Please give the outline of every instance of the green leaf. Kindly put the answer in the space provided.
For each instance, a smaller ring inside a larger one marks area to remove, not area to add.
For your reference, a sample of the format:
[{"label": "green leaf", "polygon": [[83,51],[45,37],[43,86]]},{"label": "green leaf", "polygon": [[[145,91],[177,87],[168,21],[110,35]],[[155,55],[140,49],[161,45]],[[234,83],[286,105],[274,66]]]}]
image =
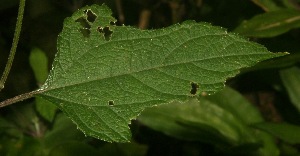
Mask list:
[{"label": "green leaf", "polygon": [[187,140],[207,142],[209,143],[226,146],[236,146],[248,143],[249,144],[253,144],[258,143],[255,137],[254,138],[251,130],[246,127],[238,118],[234,117],[231,113],[215,104],[203,98],[199,101],[195,98],[183,103],[175,101],[168,104],[161,105],[157,107],[149,108],[143,111],[141,115],[138,118],[139,121],[148,126],[154,129],[177,138]]},{"label": "green leaf", "polygon": [[85,138],[83,134],[78,130],[76,129],[76,125],[68,118],[64,115],[62,114],[58,114],[56,118],[53,126],[51,130],[47,131],[47,132],[44,137],[43,142],[47,152],[48,153],[50,149],[54,148],[60,144],[70,141],[81,141]]},{"label": "green leaf", "polygon": [[[223,147],[230,145],[230,151],[238,152],[236,151],[243,147],[253,147],[249,149],[242,149],[242,151],[256,151],[262,155],[279,155],[279,151],[274,142],[274,139],[267,133],[258,131],[254,131],[247,125],[262,122],[263,120],[258,110],[237,92],[227,86],[223,90],[211,96],[207,96],[204,98],[200,98],[200,102],[193,101],[182,104],[175,102],[166,105],[162,105],[156,108],[149,108],[143,111],[138,120],[147,126],[156,130],[177,138],[187,140],[195,140],[207,142]],[[225,128],[221,128],[220,125],[224,125],[230,128],[233,132],[242,134],[233,141],[229,139],[230,134],[235,134],[227,132],[220,133]],[[232,145],[238,146],[233,150]],[[257,143],[262,143],[261,147]],[[251,139],[255,138],[255,140]]]},{"label": "green leaf", "polygon": [[293,53],[289,55],[287,55],[283,57],[276,58],[261,62],[254,66],[246,69],[242,71],[245,72],[254,71],[266,69],[282,68],[286,68],[289,67],[298,63],[300,59],[300,53]]},{"label": "green leaf", "polygon": [[265,132],[259,131],[255,131],[256,133],[255,137],[260,138],[262,140],[263,146],[264,147],[262,147],[258,150],[260,154],[260,155],[265,156],[279,156],[280,154],[280,152],[275,142],[276,142],[275,138],[269,134]]},{"label": "green leaf", "polygon": [[207,96],[206,98],[221,107],[229,111],[236,117],[244,123],[248,125],[254,123],[262,122],[264,120],[263,119],[259,111],[248,101],[241,95],[236,91],[226,86],[223,90],[211,96]]},{"label": "green leaf", "polygon": [[274,0],[252,0],[252,2],[253,2],[264,10],[267,11],[274,11],[279,10],[282,8],[278,6]]},{"label": "green leaf", "polygon": [[[228,111],[233,114],[236,119],[247,125],[263,122],[264,121],[259,111],[247,100],[239,93],[229,87],[225,87],[223,90],[211,96],[208,96],[205,98],[222,108]],[[274,138],[268,134],[263,132],[257,132],[253,133],[254,137],[262,141],[263,145],[263,146],[259,148],[259,152],[261,155],[265,155],[267,156],[271,155],[276,156],[274,155],[279,155],[279,151],[275,143],[274,142]]]},{"label": "green leaf", "polygon": [[269,123],[265,122],[267,123],[262,123],[254,124],[253,127],[254,127],[267,132],[287,142],[288,143],[295,144],[299,144],[300,142],[300,136],[299,134],[300,130],[300,126],[298,126],[286,123]]},{"label": "green leaf", "polygon": [[284,55],[270,53],[262,46],[230,33],[219,27],[215,27],[205,23],[198,23],[190,21],[174,25],[167,28],[155,30],[140,30],[132,27],[111,25],[115,21],[108,7],[104,5],[100,6],[94,5],[89,7],[85,7],[75,12],[71,18],[65,19],[63,30],[58,38],[58,53],[47,81],[38,92],[40,96],[54,103],[68,116],[72,119],[85,134],[107,141],[128,142],[131,136],[128,125],[144,108],[164,103],[168,103],[174,99],[182,101],[186,100],[192,96],[203,92],[210,94],[223,88],[225,80],[236,75],[240,68],[250,67],[259,61]]},{"label": "green leaf", "polygon": [[293,147],[293,146],[288,144],[284,144],[282,143],[280,147],[281,155],[292,156],[298,156],[300,155],[300,151],[296,148],[298,147]]},{"label": "green leaf", "polygon": [[52,122],[55,116],[57,109],[57,107],[52,103],[40,97],[36,97],[35,100],[36,108],[40,115],[47,120],[51,122]]},{"label": "green leaf", "polygon": [[287,91],[291,101],[298,110],[300,113],[300,69],[297,67],[293,67],[285,69],[284,69],[280,71],[280,76]]},{"label": "green leaf", "polygon": [[50,153],[49,152],[49,156],[84,156],[82,155],[92,156],[99,155],[99,154],[96,149],[89,145],[88,144],[76,141],[70,141],[59,145],[52,149]]},{"label": "green leaf", "polygon": [[47,78],[48,74],[48,61],[47,57],[43,51],[38,48],[33,48],[30,53],[29,60],[31,68],[32,68],[36,79],[39,84],[43,84]]},{"label": "green leaf", "polygon": [[283,10],[273,11],[258,15],[249,20],[244,22],[235,29],[234,32],[236,32],[242,35],[252,37],[260,37],[258,38],[273,37],[282,34],[294,28],[296,28],[300,27],[300,11],[288,9],[281,9]]},{"label": "green leaf", "polygon": [[282,3],[285,8],[296,9],[297,11],[298,7],[298,4],[293,2],[294,1],[286,0],[282,0]]},{"label": "green leaf", "polygon": [[[37,48],[33,48],[31,51],[29,58],[29,60],[31,67],[32,68],[36,79],[39,85],[43,84],[47,78],[48,74],[48,59],[44,52],[41,49]],[[55,115],[57,108],[55,105],[46,100],[39,97],[36,97],[36,109],[42,117],[51,122],[53,119]]]},{"label": "green leaf", "polygon": [[147,146],[139,144],[132,142],[130,143],[108,143],[103,146],[99,149],[99,155],[104,156],[139,156],[143,156],[147,155]]},{"label": "green leaf", "polygon": [[24,156],[28,156],[43,155],[41,145],[38,139],[33,137],[24,136],[20,138],[15,138],[17,137],[8,138],[7,136],[9,135],[2,135],[4,136],[2,137],[6,139],[0,139],[1,143],[0,142],[1,147],[0,152],[1,155],[14,156],[20,156],[20,155]]}]

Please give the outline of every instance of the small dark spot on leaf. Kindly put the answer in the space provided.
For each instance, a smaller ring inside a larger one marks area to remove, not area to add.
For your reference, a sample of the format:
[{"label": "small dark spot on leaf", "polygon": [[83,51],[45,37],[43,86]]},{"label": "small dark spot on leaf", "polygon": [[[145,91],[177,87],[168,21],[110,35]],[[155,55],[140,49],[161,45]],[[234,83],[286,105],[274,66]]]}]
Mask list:
[{"label": "small dark spot on leaf", "polygon": [[194,95],[195,95],[199,87],[199,85],[197,83],[191,82],[191,88],[190,93]]},{"label": "small dark spot on leaf", "polygon": [[102,27],[98,27],[98,31],[102,34],[103,34],[104,37],[106,41],[109,41],[111,37],[112,33],[112,32],[108,26],[107,26],[103,28]]},{"label": "small dark spot on leaf", "polygon": [[113,106],[114,105],[114,101],[110,100],[111,101],[108,101],[109,106]]},{"label": "small dark spot on leaf", "polygon": [[112,21],[111,20],[110,25],[116,25],[116,23]]},{"label": "small dark spot on leaf", "polygon": [[87,20],[90,22],[94,22],[97,17],[91,10],[86,10],[85,12],[87,16]]}]

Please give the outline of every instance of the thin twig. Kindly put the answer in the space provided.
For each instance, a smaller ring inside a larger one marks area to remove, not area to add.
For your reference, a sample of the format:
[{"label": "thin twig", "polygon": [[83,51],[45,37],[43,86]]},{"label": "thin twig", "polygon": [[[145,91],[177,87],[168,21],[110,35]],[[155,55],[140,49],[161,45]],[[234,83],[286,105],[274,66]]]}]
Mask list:
[{"label": "thin twig", "polygon": [[30,92],[23,94],[19,95],[14,97],[1,102],[0,103],[0,108],[13,104],[17,102],[18,102],[31,98],[35,95],[39,93],[40,93],[44,92],[41,90],[37,90],[35,91]]},{"label": "thin twig", "polygon": [[185,9],[184,4],[180,4],[179,2],[175,1],[171,1],[170,0],[169,5],[171,9],[172,15],[172,22],[173,24],[177,23],[181,21],[183,16],[185,12]]},{"label": "thin twig", "polygon": [[137,26],[141,29],[145,29],[149,26],[149,22],[151,15],[151,11],[148,9],[143,9],[140,14],[139,21],[139,25]]},{"label": "thin twig", "polygon": [[124,24],[125,20],[125,18],[122,7],[122,1],[120,0],[116,0],[116,6],[118,14],[119,23]]},{"label": "thin twig", "polygon": [[251,1],[260,7],[265,11],[267,12],[270,10],[268,8],[263,5],[260,1],[256,0],[251,0]]},{"label": "thin twig", "polygon": [[17,20],[16,25],[16,27],[13,40],[12,47],[10,51],[10,52],[7,63],[0,81],[0,92],[4,87],[5,83],[11,68],[13,62],[17,47],[21,30],[23,17],[25,5],[25,0],[20,0],[20,4],[19,7]]}]

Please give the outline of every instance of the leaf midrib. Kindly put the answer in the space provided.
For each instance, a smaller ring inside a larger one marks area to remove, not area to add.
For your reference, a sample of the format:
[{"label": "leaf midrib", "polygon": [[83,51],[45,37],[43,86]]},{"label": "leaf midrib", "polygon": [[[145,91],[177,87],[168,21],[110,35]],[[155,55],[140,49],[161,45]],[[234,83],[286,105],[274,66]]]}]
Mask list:
[{"label": "leaf midrib", "polygon": [[[113,78],[121,76],[130,75],[141,72],[145,72],[143,71],[158,69],[163,67],[172,66],[183,64],[191,63],[197,61],[202,61],[210,59],[214,59],[228,57],[244,56],[255,55],[268,55],[270,54],[254,53],[252,54],[234,55],[227,55],[212,57],[199,60],[192,61],[188,62],[182,62],[174,64],[170,64],[166,66],[159,66],[142,70],[137,71],[130,73],[124,73],[117,75],[115,75],[107,77],[100,78],[90,79],[87,81],[82,81],[79,83],[71,83],[67,85],[63,86],[58,86],[54,88],[49,87],[42,90],[44,91],[41,92],[45,92],[48,91],[62,88],[67,87],[79,85],[92,82],[95,81],[103,80],[111,78]],[[213,71],[215,70],[208,69],[204,69],[207,70]],[[244,67],[247,66],[249,65],[244,65]],[[221,71],[216,71],[219,72],[223,72]],[[224,71],[227,72],[231,72],[229,71]],[[234,71],[233,69],[232,71]]]}]

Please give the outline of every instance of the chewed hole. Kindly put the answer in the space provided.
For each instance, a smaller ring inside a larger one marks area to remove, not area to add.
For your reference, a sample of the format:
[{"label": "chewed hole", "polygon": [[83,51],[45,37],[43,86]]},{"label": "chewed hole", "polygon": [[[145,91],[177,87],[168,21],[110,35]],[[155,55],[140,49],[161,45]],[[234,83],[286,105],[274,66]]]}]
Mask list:
[{"label": "chewed hole", "polygon": [[109,106],[113,106],[114,105],[114,101],[110,100],[111,101],[108,101]]},{"label": "chewed hole", "polygon": [[196,94],[199,87],[199,85],[197,83],[191,82],[191,88],[190,92],[193,96],[194,95]]},{"label": "chewed hole", "polygon": [[106,41],[109,41],[111,37],[112,33],[112,32],[108,26],[107,26],[103,28],[102,27],[98,27],[98,31],[102,34],[103,34]]},{"label": "chewed hole", "polygon": [[85,29],[90,29],[91,27],[91,26],[85,18],[81,17],[74,22],[76,22],[80,23],[82,27],[87,28]]},{"label": "chewed hole", "polygon": [[90,33],[90,29],[91,27],[87,21],[87,20],[82,17],[78,19],[74,22],[76,22],[80,23],[83,28],[80,28],[80,32],[82,33],[84,37],[89,37]]},{"label": "chewed hole", "polygon": [[116,23],[112,21],[111,20],[110,25],[116,25]]},{"label": "chewed hole", "polygon": [[94,22],[97,17],[96,14],[95,14],[90,10],[85,10],[84,12],[87,16],[87,20],[90,22]]}]

